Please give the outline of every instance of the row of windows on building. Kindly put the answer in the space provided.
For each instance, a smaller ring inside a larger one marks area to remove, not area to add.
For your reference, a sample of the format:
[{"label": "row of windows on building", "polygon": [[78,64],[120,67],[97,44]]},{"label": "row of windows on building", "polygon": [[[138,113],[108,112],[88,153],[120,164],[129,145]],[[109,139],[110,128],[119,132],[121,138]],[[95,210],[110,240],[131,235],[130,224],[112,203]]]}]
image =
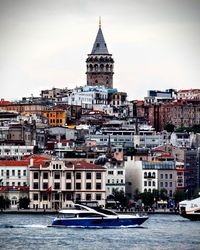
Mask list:
[{"label": "row of windows on building", "polygon": [[[122,171],[117,171],[117,175],[123,175],[124,172]],[[114,173],[114,171],[108,171],[108,175],[113,175]]]},{"label": "row of windows on building", "polygon": [[[45,193],[41,195],[40,200],[46,201],[50,201],[51,199],[55,201],[60,201],[61,197],[60,194],[53,194],[51,198],[50,199],[50,194]],[[63,201],[68,200],[73,200],[75,198],[76,201],[82,200],[81,199],[81,194],[75,194],[75,197],[72,197],[74,196],[70,193],[65,193],[67,194],[62,194],[62,197]],[[85,199],[88,200],[92,200],[92,194],[90,193],[86,193],[85,195]],[[39,199],[39,194],[37,193],[33,193],[33,199],[34,201],[38,201]],[[94,193],[96,200],[101,200],[102,196],[100,193],[96,193],[95,195]]]},{"label": "row of windows on building", "polygon": [[[172,187],[173,186],[173,182],[160,182],[160,187]],[[151,186],[155,187],[156,186],[156,182],[154,181],[144,181],[144,186]]]},{"label": "row of windows on building", "polygon": [[[75,189],[77,190],[81,190],[83,188],[83,184],[79,182],[75,183]],[[88,190],[94,189],[94,185],[91,184],[93,183],[86,183],[85,185],[85,189]],[[58,181],[58,183],[55,182],[53,185],[53,187],[55,190],[59,190],[61,189],[61,185]],[[72,183],[70,182],[68,183],[66,183],[65,187],[67,190],[71,190],[72,188]],[[97,190],[101,190],[102,188],[102,184],[100,183],[96,183],[95,185],[95,189]],[[47,182],[42,184],[42,189],[48,189],[49,187],[49,183]],[[39,184],[38,182],[34,182],[33,185],[33,189],[39,189]]]},{"label": "row of windows on building", "polygon": [[116,183],[114,179],[108,179],[107,182],[109,184],[121,184],[119,183],[124,184],[124,180],[122,178],[121,180],[117,179],[116,178]]},{"label": "row of windows on building", "polygon": [[25,182],[1,182],[1,186],[14,186],[12,187],[17,186],[27,186],[27,183]]},{"label": "row of windows on building", "polygon": [[[60,179],[61,177],[61,173],[59,172],[54,172],[53,175],[54,179]],[[82,178],[82,174],[81,172],[77,172],[76,174],[75,172],[75,177],[76,179],[80,179]],[[43,172],[42,175],[43,179],[48,179],[49,177],[49,173],[47,172]],[[34,172],[33,175],[33,179],[39,179],[39,172]],[[72,173],[70,172],[66,172],[66,179],[71,179],[72,177]],[[92,174],[91,172],[87,172],[86,175],[86,179],[92,179]],[[102,176],[100,172],[97,172],[95,176],[96,176],[96,179],[101,179]],[[51,176],[51,173],[50,174]]]},{"label": "row of windows on building", "polygon": [[14,170],[5,170],[7,171],[1,170],[1,177],[7,176],[5,177],[9,178],[11,176],[18,176],[19,177],[28,175],[27,174],[27,170],[16,170],[12,169]]},{"label": "row of windows on building", "polygon": [[[156,178],[156,176],[155,172],[144,172],[144,178]],[[160,174],[160,179],[172,179],[173,178],[173,174]]]}]

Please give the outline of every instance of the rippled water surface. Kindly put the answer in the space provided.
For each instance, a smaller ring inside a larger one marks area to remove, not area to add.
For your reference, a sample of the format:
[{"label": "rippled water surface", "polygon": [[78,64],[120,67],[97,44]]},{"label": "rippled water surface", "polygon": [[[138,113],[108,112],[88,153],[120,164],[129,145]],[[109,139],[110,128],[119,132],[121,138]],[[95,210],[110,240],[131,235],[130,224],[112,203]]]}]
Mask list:
[{"label": "rippled water surface", "polygon": [[200,249],[200,222],[192,222],[177,215],[150,215],[149,219],[144,223],[142,227],[136,228],[99,229],[69,228],[55,228],[47,227],[53,218],[51,215],[26,215],[0,214],[0,249],[25,249],[23,250],[30,249],[53,249],[57,250],[66,249],[102,249],[100,250],[109,249],[137,249],[141,250],[146,249],[175,249],[179,250],[190,249]]}]

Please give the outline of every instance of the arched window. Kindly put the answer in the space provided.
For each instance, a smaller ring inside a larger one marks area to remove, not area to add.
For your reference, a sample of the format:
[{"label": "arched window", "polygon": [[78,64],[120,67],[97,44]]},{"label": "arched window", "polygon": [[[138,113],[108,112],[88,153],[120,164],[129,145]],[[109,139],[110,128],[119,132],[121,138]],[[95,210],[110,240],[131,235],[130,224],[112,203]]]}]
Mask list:
[{"label": "arched window", "polygon": [[144,172],[144,178],[148,177],[147,176],[147,172]]}]

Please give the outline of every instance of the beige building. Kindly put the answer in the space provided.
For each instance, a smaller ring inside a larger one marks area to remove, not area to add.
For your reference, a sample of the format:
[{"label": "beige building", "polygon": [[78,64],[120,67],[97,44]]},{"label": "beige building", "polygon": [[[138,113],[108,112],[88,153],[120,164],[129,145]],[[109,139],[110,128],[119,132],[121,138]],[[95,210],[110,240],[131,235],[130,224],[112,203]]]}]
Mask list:
[{"label": "beige building", "polygon": [[106,170],[104,167],[100,166],[84,161],[71,161],[54,160],[50,161],[44,161],[43,163],[37,164],[32,163],[30,167],[30,197],[31,201],[30,208],[40,208],[44,209],[49,208],[53,208],[53,209],[70,207],[74,202],[81,201],[98,201],[99,205],[105,206],[105,174]]},{"label": "beige building", "polygon": [[7,198],[10,199],[11,203],[11,209],[13,208],[17,208],[18,203],[20,198],[24,197],[28,197],[28,183],[29,179],[28,174],[28,167],[30,163],[28,160],[24,161],[13,161],[1,160],[0,163],[0,195],[2,195]]}]

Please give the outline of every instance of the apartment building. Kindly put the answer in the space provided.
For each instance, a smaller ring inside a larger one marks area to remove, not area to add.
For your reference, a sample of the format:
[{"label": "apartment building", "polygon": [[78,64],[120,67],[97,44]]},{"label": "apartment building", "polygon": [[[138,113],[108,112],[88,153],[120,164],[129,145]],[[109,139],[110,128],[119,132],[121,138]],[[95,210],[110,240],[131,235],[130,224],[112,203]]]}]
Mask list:
[{"label": "apartment building", "polygon": [[33,208],[54,208],[52,209],[70,207],[73,202],[82,201],[98,201],[99,205],[105,206],[105,174],[106,170],[104,167],[100,166],[84,161],[73,161],[53,160],[51,161],[45,161],[39,164],[32,164],[30,168],[30,196],[31,202],[30,207]]}]

